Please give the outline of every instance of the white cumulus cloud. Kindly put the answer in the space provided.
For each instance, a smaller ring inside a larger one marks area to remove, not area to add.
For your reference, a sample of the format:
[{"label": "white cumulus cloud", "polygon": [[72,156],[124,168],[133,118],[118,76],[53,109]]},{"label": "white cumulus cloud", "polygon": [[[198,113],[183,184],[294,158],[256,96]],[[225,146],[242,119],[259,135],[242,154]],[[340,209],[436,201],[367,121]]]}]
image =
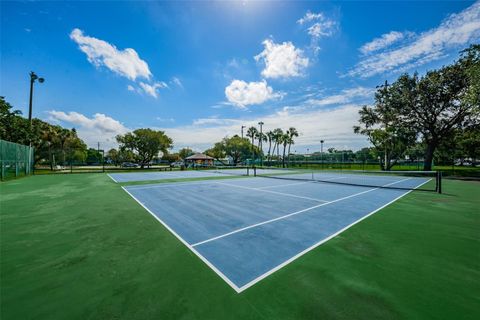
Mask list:
[{"label": "white cumulus cloud", "polygon": [[355,88],[343,89],[340,93],[332,95],[322,97],[318,99],[312,99],[308,100],[309,104],[317,106],[321,106],[352,103],[351,102],[359,100],[373,99],[375,88],[357,87]]},{"label": "white cumulus cloud", "polygon": [[362,58],[347,75],[353,76],[368,77],[387,72],[398,72],[417,67],[426,63],[446,57],[448,54],[448,50],[465,48],[468,45],[477,41],[480,39],[480,1],[478,1],[459,13],[451,15],[444,19],[439,26],[417,35],[411,37],[410,41],[405,42],[393,49],[387,46],[375,53]]},{"label": "white cumulus cloud", "polygon": [[122,123],[104,114],[98,113],[95,114],[90,118],[78,112],[67,112],[52,110],[48,112],[51,121],[68,123],[74,126],[77,130],[79,136],[90,146],[95,146],[98,142],[102,142],[102,147],[109,148],[117,145],[115,138],[117,134],[123,134],[129,131]]},{"label": "white cumulus cloud", "polygon": [[145,82],[140,82],[139,85],[142,90],[147,94],[155,98],[159,97],[158,96],[158,90],[164,88],[168,88],[168,85],[164,82],[156,82],[152,84],[144,83]]},{"label": "white cumulus cloud", "polygon": [[311,11],[307,11],[305,15],[296,22],[302,25],[309,22],[317,20],[320,20],[325,18],[323,14],[324,13],[312,13]]},{"label": "white cumulus cloud", "polygon": [[228,101],[234,105],[241,108],[245,108],[250,105],[261,104],[271,99],[278,98],[279,94],[274,93],[272,88],[268,85],[266,81],[252,82],[246,82],[242,80],[233,80],[225,89],[225,95]]},{"label": "white cumulus cloud", "polygon": [[177,77],[172,77],[171,82],[172,83],[176,85],[181,88],[184,88],[182,83],[180,79]]},{"label": "white cumulus cloud", "polygon": [[390,32],[381,36],[381,37],[373,39],[372,41],[365,44],[359,49],[363,54],[368,54],[375,51],[382,49],[389,46],[405,37],[405,34],[401,32],[396,31],[392,31]]},{"label": "white cumulus cloud", "polygon": [[311,37],[311,42],[310,46],[313,50],[315,54],[320,50],[319,43],[320,38],[325,37],[329,37],[333,35],[337,29],[338,24],[334,19],[328,18],[321,12],[317,13],[312,13],[311,11],[307,11],[307,13],[302,18],[297,21],[298,24],[307,26],[307,32]]},{"label": "white cumulus cloud", "polygon": [[127,48],[123,50],[119,50],[113,45],[103,40],[84,35],[83,31],[75,27],[70,34],[70,38],[78,44],[81,51],[85,53],[87,56],[88,61],[95,65],[96,67],[103,66],[116,73],[133,81],[134,81],[138,78],[150,79],[151,75],[148,64],[143,60],[139,56],[135,50],[131,48]]},{"label": "white cumulus cloud", "polygon": [[284,42],[280,44],[274,43],[271,39],[263,40],[264,49],[262,52],[254,57],[256,61],[264,61],[265,67],[261,74],[266,78],[285,78],[303,76],[305,68],[309,65],[309,60],[306,56],[305,58],[302,50],[297,48],[290,42]]}]

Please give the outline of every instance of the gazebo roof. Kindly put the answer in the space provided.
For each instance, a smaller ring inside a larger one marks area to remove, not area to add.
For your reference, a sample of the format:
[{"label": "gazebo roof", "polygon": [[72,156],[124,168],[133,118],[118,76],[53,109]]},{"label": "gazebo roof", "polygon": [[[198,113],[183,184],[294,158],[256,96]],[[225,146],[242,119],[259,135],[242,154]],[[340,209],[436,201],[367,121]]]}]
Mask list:
[{"label": "gazebo roof", "polygon": [[193,155],[186,158],[184,159],[187,160],[213,160],[215,159],[207,155],[201,153],[197,153]]}]

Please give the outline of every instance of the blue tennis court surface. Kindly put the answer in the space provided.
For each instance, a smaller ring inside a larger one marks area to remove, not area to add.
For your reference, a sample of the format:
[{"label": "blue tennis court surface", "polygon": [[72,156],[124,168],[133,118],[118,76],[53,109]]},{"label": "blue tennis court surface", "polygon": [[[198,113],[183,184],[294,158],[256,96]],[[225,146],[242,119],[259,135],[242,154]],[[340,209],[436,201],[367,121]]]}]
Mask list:
[{"label": "blue tennis court surface", "polygon": [[[257,177],[240,179],[214,180],[195,182],[153,184],[137,186],[122,187],[239,293],[300,256],[407,193],[407,190],[385,189],[303,181],[292,181]],[[415,188],[427,182],[427,178],[411,178],[391,177],[383,180],[381,184],[407,188]]]}]

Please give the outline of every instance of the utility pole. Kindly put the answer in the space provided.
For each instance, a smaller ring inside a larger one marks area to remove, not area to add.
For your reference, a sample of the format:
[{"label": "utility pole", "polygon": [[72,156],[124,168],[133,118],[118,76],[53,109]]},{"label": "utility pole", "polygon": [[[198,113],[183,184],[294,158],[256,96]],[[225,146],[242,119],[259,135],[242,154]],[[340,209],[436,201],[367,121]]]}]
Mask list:
[{"label": "utility pole", "polygon": [[324,163],[323,150],[323,146],[324,140],[320,140],[321,146],[321,156],[322,170],[324,169]]},{"label": "utility pole", "polygon": [[45,81],[44,78],[38,77],[33,71],[31,72],[30,73],[30,88],[29,107],[29,118],[30,128],[32,124],[32,107],[33,93],[33,89],[34,83],[37,79],[39,83],[43,83]]},{"label": "utility pole", "polygon": [[307,148],[307,155],[305,157],[305,162],[307,169],[308,167],[308,162],[307,157],[309,157],[309,148]]},{"label": "utility pole", "polygon": [[259,141],[260,145],[261,161],[261,166],[263,166],[263,135],[262,128],[264,124],[265,123],[261,121],[258,123],[260,127],[260,132]]},{"label": "utility pole", "polygon": [[244,128],[247,126],[242,125],[241,128],[241,137],[243,140],[244,136],[244,132],[243,134],[244,130]]},{"label": "utility pole", "polygon": [[[29,135],[31,135],[32,125],[32,110],[33,92],[34,83],[37,79],[39,83],[43,83],[45,81],[44,78],[38,77],[32,70],[30,73],[30,86],[29,105],[29,131],[30,131]],[[30,146],[31,147],[32,145],[31,136],[29,136]]]}]

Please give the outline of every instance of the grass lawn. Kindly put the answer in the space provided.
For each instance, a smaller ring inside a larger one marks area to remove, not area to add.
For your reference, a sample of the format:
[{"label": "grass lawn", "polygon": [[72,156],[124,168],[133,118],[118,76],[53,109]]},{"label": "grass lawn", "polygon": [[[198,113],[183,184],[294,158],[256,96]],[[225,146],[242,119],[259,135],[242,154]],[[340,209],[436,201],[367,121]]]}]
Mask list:
[{"label": "grass lawn", "polygon": [[444,180],[444,194],[413,192],[300,258],[243,292],[238,294],[182,244],[105,174],[76,174],[35,176],[0,183],[0,319],[295,319],[479,319],[480,313],[480,182]]}]

